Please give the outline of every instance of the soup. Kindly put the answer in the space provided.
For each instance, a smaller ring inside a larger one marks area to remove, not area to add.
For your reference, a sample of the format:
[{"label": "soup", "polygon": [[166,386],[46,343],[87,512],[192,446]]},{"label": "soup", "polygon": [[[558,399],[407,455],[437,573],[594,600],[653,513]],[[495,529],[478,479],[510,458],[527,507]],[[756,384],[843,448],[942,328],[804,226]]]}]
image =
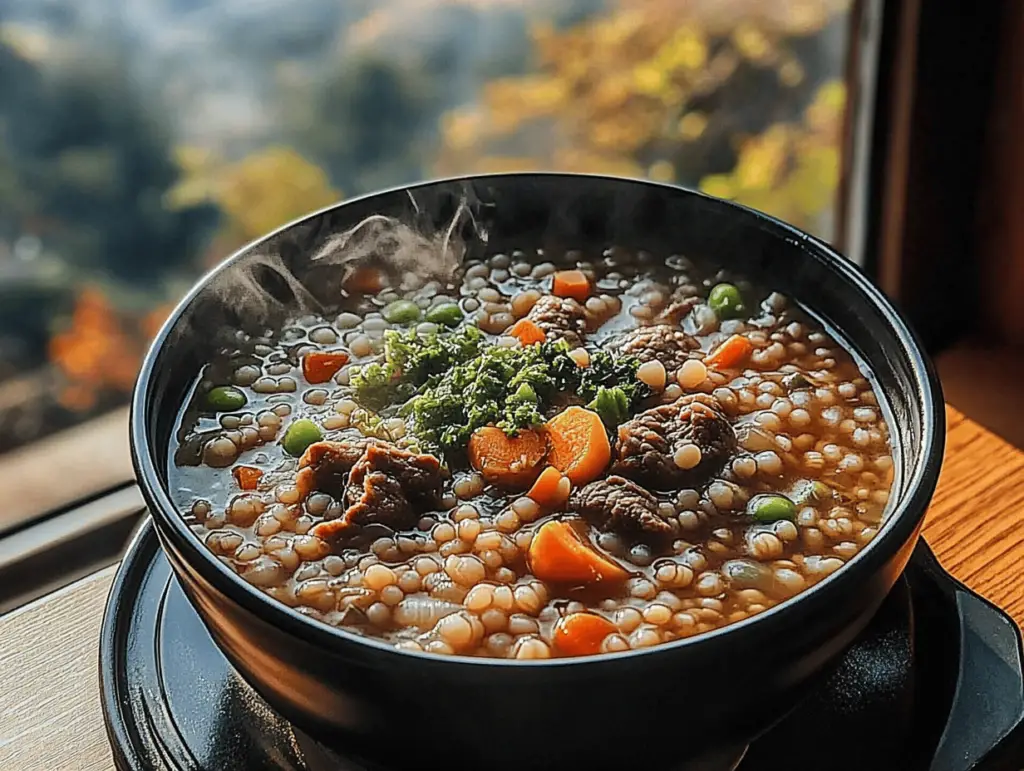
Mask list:
[{"label": "soup", "polygon": [[186,521],[211,552],[245,581],[311,618],[406,649],[442,654],[531,659],[628,651],[696,635],[763,613],[840,569],[873,539],[882,525],[894,472],[889,432],[869,376],[843,346],[787,297],[676,255],[665,259],[613,249],[597,255],[500,254],[464,265],[448,285],[410,281],[393,290],[369,267],[356,273],[330,317],[306,316],[259,337],[245,335],[205,367],[181,413],[169,467],[170,487]]}]

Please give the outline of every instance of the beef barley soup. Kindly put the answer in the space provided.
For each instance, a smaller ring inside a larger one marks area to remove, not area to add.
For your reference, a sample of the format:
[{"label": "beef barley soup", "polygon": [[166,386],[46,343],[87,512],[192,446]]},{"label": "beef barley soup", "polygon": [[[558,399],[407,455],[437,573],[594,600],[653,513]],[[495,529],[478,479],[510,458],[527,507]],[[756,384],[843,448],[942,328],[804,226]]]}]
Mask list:
[{"label": "beef barley soup", "polygon": [[306,316],[261,337],[238,335],[238,345],[207,365],[182,413],[168,473],[183,516],[207,547],[246,581],[303,614],[409,651],[527,659],[626,651],[688,637],[762,613],[840,569],[874,537],[881,526],[894,473],[889,431],[870,380],[843,346],[785,297],[677,256],[659,260],[614,249],[589,259],[574,252],[548,263],[544,255],[513,253],[466,264],[449,286],[434,282],[401,292],[377,285],[381,277],[363,270],[329,318]]}]

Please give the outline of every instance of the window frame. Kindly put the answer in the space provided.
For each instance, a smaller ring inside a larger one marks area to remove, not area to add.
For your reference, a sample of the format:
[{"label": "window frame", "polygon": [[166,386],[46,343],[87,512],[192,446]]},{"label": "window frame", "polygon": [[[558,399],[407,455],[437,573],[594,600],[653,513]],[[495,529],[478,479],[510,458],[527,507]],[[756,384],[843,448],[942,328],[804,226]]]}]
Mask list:
[{"label": "window frame", "polygon": [[979,309],[979,272],[976,258],[979,196],[995,84],[1003,40],[1000,29],[1015,0],[995,0],[978,4],[965,2],[931,3],[921,0],[882,0],[882,19],[870,145],[871,159],[863,170],[867,205],[857,226],[863,229],[862,265],[888,295],[904,310],[932,356],[969,331],[965,319],[976,319]]}]

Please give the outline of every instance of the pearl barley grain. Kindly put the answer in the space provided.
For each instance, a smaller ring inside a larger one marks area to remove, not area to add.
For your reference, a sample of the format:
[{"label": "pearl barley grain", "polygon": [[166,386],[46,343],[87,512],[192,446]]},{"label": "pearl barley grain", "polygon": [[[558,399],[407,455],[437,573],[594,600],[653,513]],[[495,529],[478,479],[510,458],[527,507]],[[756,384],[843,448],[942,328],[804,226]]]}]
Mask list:
[{"label": "pearl barley grain", "polygon": [[706,380],[708,373],[706,365],[701,361],[697,359],[687,359],[678,370],[676,376],[677,382],[683,389],[690,390],[694,389],[700,385]]},{"label": "pearl barley grain", "polygon": [[693,469],[699,465],[702,459],[702,453],[700,449],[696,444],[689,443],[683,445],[674,453],[673,458],[674,462],[680,469],[687,470]]},{"label": "pearl barley grain", "polygon": [[636,373],[637,378],[643,382],[655,391],[660,391],[665,388],[667,375],[663,364],[658,360],[642,363]]}]

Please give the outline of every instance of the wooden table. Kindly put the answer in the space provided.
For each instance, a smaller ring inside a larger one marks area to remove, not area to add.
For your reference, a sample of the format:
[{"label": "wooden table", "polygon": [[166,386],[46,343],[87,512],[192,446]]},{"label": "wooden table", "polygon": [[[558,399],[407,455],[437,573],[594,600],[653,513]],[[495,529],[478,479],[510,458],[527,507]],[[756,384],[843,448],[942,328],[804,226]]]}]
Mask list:
[{"label": "wooden table", "polygon": [[[97,642],[104,602],[115,570],[111,567],[0,619],[0,768],[27,771],[111,771],[113,766],[100,711],[98,691]],[[949,407],[945,466],[926,521],[925,536],[946,568],[963,582],[1007,610],[1020,625],[1024,625],[1024,578],[1019,567],[1024,563],[1024,454]]]}]

